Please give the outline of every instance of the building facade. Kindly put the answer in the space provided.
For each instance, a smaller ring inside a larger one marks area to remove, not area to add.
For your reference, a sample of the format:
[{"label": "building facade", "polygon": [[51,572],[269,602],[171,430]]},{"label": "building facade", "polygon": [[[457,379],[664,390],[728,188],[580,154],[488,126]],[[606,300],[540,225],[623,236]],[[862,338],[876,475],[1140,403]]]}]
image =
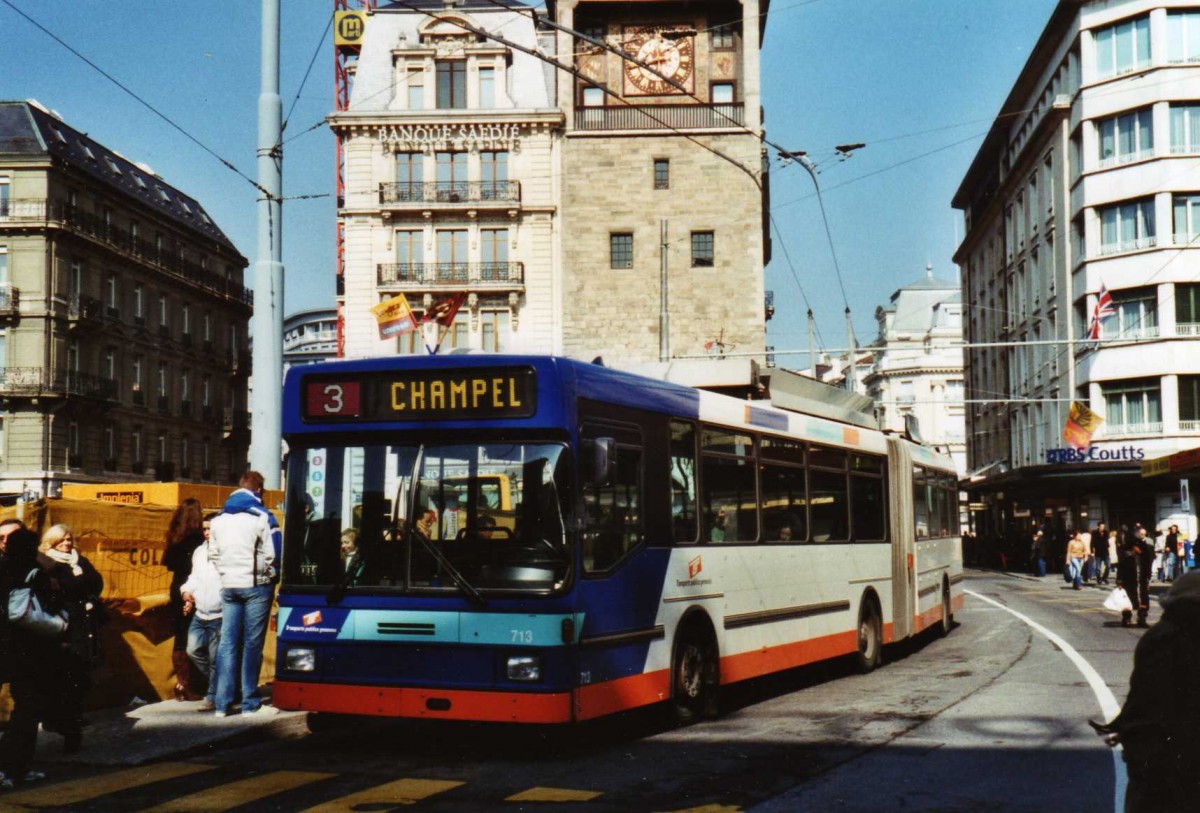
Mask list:
[{"label": "building facade", "polygon": [[[653,362],[670,356],[702,354],[715,344],[739,351],[763,351],[765,343],[764,265],[770,257],[766,215],[769,188],[761,136],[760,45],[766,25],[766,8],[756,0],[694,4],[663,1],[631,4],[559,0],[548,7],[558,23],[587,37],[558,33],[557,53],[572,54],[581,77],[560,76],[557,102],[566,115],[561,178],[563,288],[560,299],[565,353]],[[621,55],[630,55],[673,81],[669,83]],[[621,53],[595,46],[600,40]]]},{"label": "building facade", "polygon": [[332,308],[302,310],[287,316],[283,323],[283,355],[284,373],[293,366],[311,364],[335,359],[337,355],[337,310]]},{"label": "building facade", "polygon": [[959,282],[934,279],[930,265],[926,275],[892,294],[889,304],[875,310],[880,332],[872,345],[871,363],[863,379],[864,392],[877,403],[876,412],[882,429],[903,433],[909,415],[916,419],[921,437],[925,442],[945,450],[954,460],[960,476],[966,473],[965,425],[964,406],[962,298]]},{"label": "building facade", "polygon": [[252,294],[243,287],[242,274],[247,262],[197,201],[76,129],[34,102],[0,102],[0,397],[4,406],[0,439],[0,496],[56,494],[62,482],[121,482],[151,479],[227,483],[244,471],[249,434],[246,387],[249,365],[247,326],[252,309]]},{"label": "building facade", "polygon": [[[1195,536],[1195,512],[1183,500],[1178,476],[1143,476],[1143,462],[1200,445],[1200,259],[1200,222],[1192,219],[1200,200],[1192,177],[1200,162],[1200,16],[1200,7],[1179,1],[1059,2],[955,197],[953,206],[963,210],[967,231],[955,257],[962,270],[969,341],[995,344],[968,350],[967,398],[987,400],[968,409],[968,458],[980,529],[993,536],[1021,541],[1034,525],[1050,522],[1060,539],[1069,528],[1138,522],[1154,527],[1175,521]],[[1084,454],[1068,448],[1061,436],[1072,400],[1080,402],[1105,419]],[[1102,320],[1099,342],[1083,342],[1102,290],[1112,296],[1114,314]]]},{"label": "building facade", "polygon": [[[558,135],[563,118],[554,101],[554,76],[538,58],[468,30],[492,31],[529,49],[540,47],[534,25],[519,3],[507,8],[480,0],[459,3],[423,2],[428,14],[405,8],[375,9],[368,17],[348,108],[329,119],[344,148],[345,197],[338,205],[344,231],[344,275],[339,300],[344,326],[344,355],[358,357],[457,349],[561,351],[557,299],[561,284],[557,246]],[[383,339],[370,309],[402,292],[420,319],[448,294],[466,294],[454,323],[444,326],[430,319],[417,331]]]}]

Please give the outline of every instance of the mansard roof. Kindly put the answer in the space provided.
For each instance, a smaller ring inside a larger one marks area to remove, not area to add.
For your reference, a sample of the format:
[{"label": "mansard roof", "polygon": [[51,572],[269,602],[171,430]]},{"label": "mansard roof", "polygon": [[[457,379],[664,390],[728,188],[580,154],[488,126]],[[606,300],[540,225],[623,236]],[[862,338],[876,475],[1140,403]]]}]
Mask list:
[{"label": "mansard roof", "polygon": [[147,168],[129,160],[73,127],[35,102],[21,101],[0,101],[0,163],[10,156],[50,156],[91,177],[100,184],[119,194],[136,199],[165,218],[214,240],[240,256],[235,246],[196,200],[167,183]]}]

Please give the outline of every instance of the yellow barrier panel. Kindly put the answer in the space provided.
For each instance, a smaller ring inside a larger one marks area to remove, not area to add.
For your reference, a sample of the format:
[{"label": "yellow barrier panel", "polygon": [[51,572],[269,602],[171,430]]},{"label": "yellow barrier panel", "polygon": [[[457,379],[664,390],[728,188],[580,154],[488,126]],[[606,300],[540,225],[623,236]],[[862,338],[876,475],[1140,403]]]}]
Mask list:
[{"label": "yellow barrier panel", "polygon": [[[65,523],[73,529],[79,550],[94,565],[105,581],[102,598],[108,611],[108,623],[101,629],[105,664],[93,673],[93,687],[85,701],[89,708],[120,707],[137,698],[147,701],[170,698],[175,681],[172,668],[173,626],[167,607],[171,574],[161,563],[166,547],[164,536],[176,505],[151,502],[126,502],[66,498],[46,500],[0,509],[0,519],[19,517],[39,535],[53,524]],[[185,486],[190,492],[152,489],[145,490],[157,500],[181,494],[180,500],[194,495],[207,509],[217,510],[233,488],[152,483],[134,486]],[[275,659],[275,635],[273,622],[264,647],[263,682],[273,680]],[[0,693],[0,720],[7,720],[10,706],[7,691]],[[203,497],[192,488],[217,489]],[[113,486],[89,486],[85,488],[102,491]]]}]

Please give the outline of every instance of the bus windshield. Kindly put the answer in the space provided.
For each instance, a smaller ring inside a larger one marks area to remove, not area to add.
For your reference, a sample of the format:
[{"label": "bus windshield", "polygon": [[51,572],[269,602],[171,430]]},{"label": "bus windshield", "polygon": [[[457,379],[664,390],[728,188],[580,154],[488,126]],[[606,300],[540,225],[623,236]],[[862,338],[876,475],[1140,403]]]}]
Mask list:
[{"label": "bus windshield", "polygon": [[477,443],[445,445],[348,445],[292,449],[289,464],[283,577],[286,585],[323,587],[339,591],[362,588],[414,591],[549,590],[563,586],[571,559],[566,531],[571,469],[567,447],[556,443]]}]

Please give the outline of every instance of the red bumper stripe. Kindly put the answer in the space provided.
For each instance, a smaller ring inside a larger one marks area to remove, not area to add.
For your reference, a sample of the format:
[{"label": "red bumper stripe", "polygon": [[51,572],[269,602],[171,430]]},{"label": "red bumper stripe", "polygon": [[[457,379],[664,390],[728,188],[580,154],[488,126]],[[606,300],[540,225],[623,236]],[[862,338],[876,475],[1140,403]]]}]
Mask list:
[{"label": "red bumper stripe", "polygon": [[579,720],[593,719],[604,715],[651,704],[668,699],[670,691],[668,669],[581,687],[577,690],[577,702],[576,715]]},{"label": "red bumper stripe", "polygon": [[392,717],[542,724],[571,722],[572,718],[571,694],[567,692],[539,694],[491,691],[443,690],[339,684],[315,684],[276,680],[274,686],[272,702],[281,709]]}]

